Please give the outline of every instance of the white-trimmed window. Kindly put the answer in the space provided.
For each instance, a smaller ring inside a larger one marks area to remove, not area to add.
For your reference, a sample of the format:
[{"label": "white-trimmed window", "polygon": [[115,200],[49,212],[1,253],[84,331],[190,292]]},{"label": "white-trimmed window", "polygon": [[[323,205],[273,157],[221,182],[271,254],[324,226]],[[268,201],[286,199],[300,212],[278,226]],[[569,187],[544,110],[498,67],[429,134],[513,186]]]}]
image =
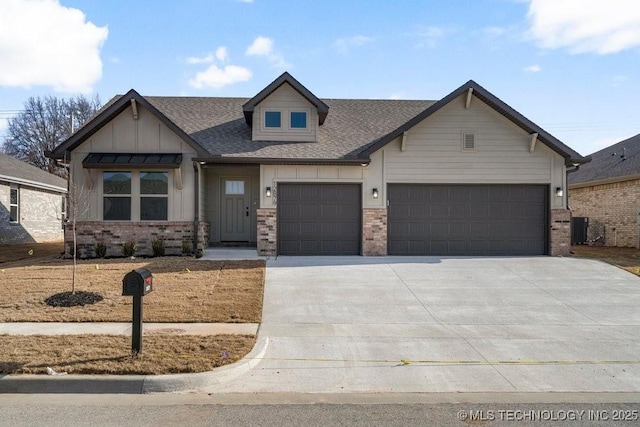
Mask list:
[{"label": "white-trimmed window", "polygon": [[11,184],[10,189],[10,223],[19,224],[19,217],[20,211],[19,213],[20,199],[19,188],[16,184]]},{"label": "white-trimmed window", "polygon": [[140,220],[145,221],[166,221],[168,218],[168,172],[140,172]]},{"label": "white-trimmed window", "polygon": [[264,120],[264,124],[265,128],[282,128],[282,116],[280,111],[265,111]]},{"label": "white-trimmed window", "polygon": [[131,183],[132,177],[132,173],[127,171],[105,171],[103,174],[103,220],[108,221],[112,220],[119,221],[131,221],[131,210],[132,188]]},{"label": "white-trimmed window", "polygon": [[290,128],[295,129],[307,129],[307,113],[303,111],[290,111]]}]

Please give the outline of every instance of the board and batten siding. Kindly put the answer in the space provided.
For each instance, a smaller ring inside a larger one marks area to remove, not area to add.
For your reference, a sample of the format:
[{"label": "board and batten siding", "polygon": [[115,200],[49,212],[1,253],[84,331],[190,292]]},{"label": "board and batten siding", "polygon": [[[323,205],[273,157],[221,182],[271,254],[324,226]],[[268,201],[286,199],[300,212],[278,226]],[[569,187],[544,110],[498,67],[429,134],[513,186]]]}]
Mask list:
[{"label": "board and batten siding", "polygon": [[[173,169],[168,169],[169,177],[168,204],[169,204],[168,221],[192,221],[194,217],[194,172],[191,159],[195,157],[196,151],[173,132],[150,112],[138,104],[138,119],[134,120],[131,106],[125,110],[74,150],[71,155],[71,172],[76,189],[81,194],[77,197],[83,206],[78,212],[78,219],[86,221],[101,221],[103,212],[102,169],[91,169],[83,170],[82,161],[90,153],[182,153],[183,157],[179,171],[181,175],[182,189],[178,189]],[[132,199],[132,218],[139,218],[139,203]],[[127,171],[133,170],[125,166],[110,169],[112,170]],[[88,174],[93,185],[89,186],[86,174]],[[131,186],[139,185],[134,179]],[[144,171],[144,169],[136,169],[132,171]]]},{"label": "board and batten siding", "polygon": [[[252,122],[252,140],[257,141],[316,141],[317,136],[318,118],[317,108],[286,82],[275,91],[268,96],[255,107]],[[281,111],[281,128],[264,128],[264,117],[265,111]],[[307,129],[290,128],[290,112],[307,112]]]},{"label": "board and batten siding", "polygon": [[[465,94],[448,104],[407,131],[405,151],[401,150],[401,136],[372,155],[367,187],[384,189],[390,183],[495,184],[549,184],[551,194],[557,186],[563,188],[565,195],[560,197],[550,194],[551,208],[565,208],[566,180],[564,159],[541,142],[537,140],[534,151],[530,152],[531,136],[477,98],[473,98],[469,108],[465,108]],[[463,133],[474,133],[476,138],[476,150],[463,151]],[[386,197],[386,193],[377,201],[369,201],[382,207]]]}]

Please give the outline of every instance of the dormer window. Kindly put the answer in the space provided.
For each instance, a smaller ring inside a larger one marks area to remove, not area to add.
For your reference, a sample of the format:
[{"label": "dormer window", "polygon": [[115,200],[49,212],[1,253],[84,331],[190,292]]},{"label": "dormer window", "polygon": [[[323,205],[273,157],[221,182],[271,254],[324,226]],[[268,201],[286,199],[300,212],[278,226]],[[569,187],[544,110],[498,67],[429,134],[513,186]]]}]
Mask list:
[{"label": "dormer window", "polygon": [[299,129],[303,129],[307,128],[307,113],[305,112],[294,111],[290,113],[290,127],[292,128]]},{"label": "dormer window", "polygon": [[279,111],[266,111],[265,114],[265,127],[268,128],[280,128],[281,126],[281,112]]}]

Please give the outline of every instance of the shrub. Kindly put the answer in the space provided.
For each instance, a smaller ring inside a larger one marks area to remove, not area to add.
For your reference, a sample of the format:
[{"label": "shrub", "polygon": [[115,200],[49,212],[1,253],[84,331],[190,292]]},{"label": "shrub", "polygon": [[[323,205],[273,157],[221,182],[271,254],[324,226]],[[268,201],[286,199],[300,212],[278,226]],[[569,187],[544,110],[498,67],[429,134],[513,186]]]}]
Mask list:
[{"label": "shrub", "polygon": [[157,257],[158,256],[163,256],[165,255],[165,251],[164,240],[161,238],[155,238],[152,242],[152,247],[153,255]]},{"label": "shrub", "polygon": [[183,241],[182,244],[182,254],[185,255],[191,255],[192,251],[192,247],[190,242],[188,241]]},{"label": "shrub", "polygon": [[122,254],[126,257],[130,257],[134,256],[138,249],[134,241],[129,240],[124,243],[122,249]]},{"label": "shrub", "polygon": [[100,258],[104,258],[106,255],[107,246],[102,242],[97,242],[94,251],[95,249],[95,253],[96,257]]}]

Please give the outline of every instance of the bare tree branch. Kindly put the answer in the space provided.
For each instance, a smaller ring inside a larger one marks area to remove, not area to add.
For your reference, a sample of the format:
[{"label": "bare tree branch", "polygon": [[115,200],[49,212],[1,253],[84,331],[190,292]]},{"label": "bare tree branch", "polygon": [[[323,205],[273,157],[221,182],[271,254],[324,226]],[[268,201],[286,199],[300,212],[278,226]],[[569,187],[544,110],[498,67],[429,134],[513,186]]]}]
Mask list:
[{"label": "bare tree branch", "polygon": [[45,157],[45,151],[50,151],[65,140],[95,114],[101,104],[98,96],[89,99],[81,95],[67,100],[49,96],[43,98],[37,97],[31,97],[24,103],[24,111],[14,118],[9,120],[6,137],[2,146],[4,152],[17,158],[49,172],[64,176],[65,170],[57,166],[53,160]]}]

